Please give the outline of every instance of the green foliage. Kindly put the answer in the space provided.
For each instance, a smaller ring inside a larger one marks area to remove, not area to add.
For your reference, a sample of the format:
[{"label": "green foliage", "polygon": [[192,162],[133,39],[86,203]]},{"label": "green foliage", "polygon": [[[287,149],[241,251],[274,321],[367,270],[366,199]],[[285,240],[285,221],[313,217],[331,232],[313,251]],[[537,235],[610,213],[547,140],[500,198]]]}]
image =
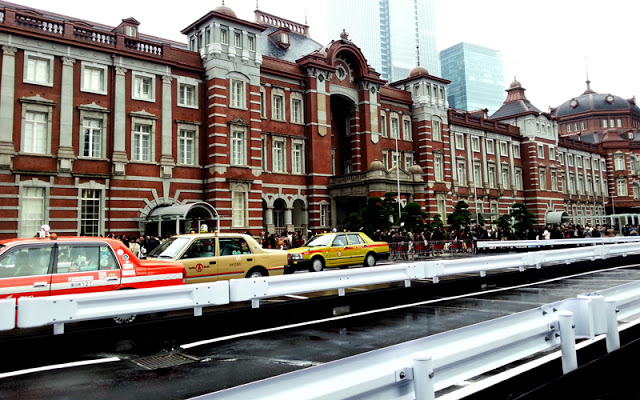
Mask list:
[{"label": "green foliage", "polygon": [[514,203],[511,208],[510,215],[513,219],[514,222],[513,229],[517,239],[525,239],[526,231],[533,229],[536,218],[534,214],[528,210],[527,206],[523,203]]},{"label": "green foliage", "polygon": [[379,197],[375,196],[369,198],[366,205],[361,212],[361,217],[363,230],[368,234],[372,234],[375,230],[379,229],[390,228],[389,215],[383,200]]},{"label": "green foliage", "polygon": [[363,228],[363,221],[359,214],[357,213],[352,213],[349,215],[349,219],[347,223],[345,224],[345,228],[349,231],[353,231],[355,232],[360,230],[360,228]]},{"label": "green foliage", "polygon": [[404,227],[408,230],[416,231],[418,230],[422,230],[424,226],[424,221],[426,217],[426,213],[422,211],[420,204],[413,202],[407,204],[404,208],[402,215],[402,222],[404,222]]},{"label": "green foliage", "polygon": [[443,222],[440,214],[434,214],[433,217],[433,222],[429,225],[429,229],[432,230],[433,230],[436,228],[440,228],[441,230],[444,228],[444,224]]},{"label": "green foliage", "polygon": [[461,200],[456,204],[455,209],[453,213],[449,214],[447,221],[456,231],[463,229],[470,225],[471,219],[471,214],[468,209],[469,207],[467,203]]},{"label": "green foliage", "polygon": [[398,193],[390,192],[385,192],[385,198],[383,201],[383,205],[388,219],[390,215],[393,219],[393,225],[399,225],[400,221],[399,222],[398,203],[396,197]]}]

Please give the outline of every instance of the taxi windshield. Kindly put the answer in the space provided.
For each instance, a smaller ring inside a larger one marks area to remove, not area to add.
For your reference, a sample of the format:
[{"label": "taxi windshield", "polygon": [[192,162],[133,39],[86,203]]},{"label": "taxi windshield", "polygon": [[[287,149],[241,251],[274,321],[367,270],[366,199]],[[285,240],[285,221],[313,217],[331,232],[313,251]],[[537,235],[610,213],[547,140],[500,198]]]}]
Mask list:
[{"label": "taxi windshield", "polygon": [[169,239],[164,242],[159,246],[150,252],[147,256],[149,258],[160,258],[173,259],[177,257],[185,247],[190,243],[191,239],[186,237],[174,237]]},{"label": "taxi windshield", "polygon": [[307,247],[322,246],[326,246],[330,245],[332,241],[335,236],[334,234],[330,234],[326,235],[318,235],[311,238],[303,245]]}]

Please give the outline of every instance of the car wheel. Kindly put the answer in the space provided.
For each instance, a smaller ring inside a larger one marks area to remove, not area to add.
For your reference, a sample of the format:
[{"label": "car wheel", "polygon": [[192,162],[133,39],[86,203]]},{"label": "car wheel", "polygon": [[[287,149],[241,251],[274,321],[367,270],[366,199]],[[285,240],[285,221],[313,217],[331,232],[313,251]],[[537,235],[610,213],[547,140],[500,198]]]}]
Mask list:
[{"label": "car wheel", "polygon": [[318,258],[318,257],[312,260],[311,266],[309,269],[310,272],[319,272],[323,270],[324,268],[324,261],[322,258]]},{"label": "car wheel", "polygon": [[364,267],[372,267],[376,265],[376,259],[374,254],[372,253],[370,253],[366,255],[364,262]]},{"label": "car wheel", "polygon": [[247,273],[246,278],[258,278],[263,277],[268,275],[263,271],[260,269],[252,269]]}]

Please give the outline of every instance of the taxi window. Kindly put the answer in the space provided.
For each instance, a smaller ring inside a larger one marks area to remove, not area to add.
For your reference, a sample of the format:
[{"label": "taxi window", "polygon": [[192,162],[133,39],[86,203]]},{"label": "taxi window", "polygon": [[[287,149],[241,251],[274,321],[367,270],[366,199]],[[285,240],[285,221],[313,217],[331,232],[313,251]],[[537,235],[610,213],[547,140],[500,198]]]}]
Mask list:
[{"label": "taxi window", "polygon": [[220,251],[220,255],[223,256],[236,255],[247,254],[251,254],[248,243],[242,238],[219,238]]},{"label": "taxi window", "polygon": [[195,258],[214,257],[215,255],[215,248],[214,239],[198,239],[193,242],[185,253],[182,258],[185,259]]},{"label": "taxi window", "polygon": [[337,235],[332,244],[332,247],[344,246],[347,245],[346,237],[343,235]]},{"label": "taxi window", "polygon": [[58,247],[57,268],[57,273],[83,272],[92,271],[117,269],[118,265],[109,247],[105,246],[86,246],[73,245],[62,245]]},{"label": "taxi window", "polygon": [[359,244],[363,244],[364,242],[362,238],[357,234],[348,234],[347,236],[350,244],[353,245]]},{"label": "taxi window", "polygon": [[0,278],[26,276],[44,275],[48,273],[51,256],[52,247],[35,247],[31,248],[25,247],[19,247],[5,254],[0,261]]}]

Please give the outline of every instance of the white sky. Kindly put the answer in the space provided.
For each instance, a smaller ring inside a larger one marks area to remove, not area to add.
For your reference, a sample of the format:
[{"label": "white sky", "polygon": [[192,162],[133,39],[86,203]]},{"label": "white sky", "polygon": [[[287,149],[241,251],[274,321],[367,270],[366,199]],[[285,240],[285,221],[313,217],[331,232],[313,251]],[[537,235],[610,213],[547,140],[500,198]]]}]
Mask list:
[{"label": "white sky", "polygon": [[[558,106],[565,101],[584,92],[587,66],[592,89],[601,93],[610,93],[627,98],[640,95],[639,63],[637,18],[640,13],[640,1],[636,0],[489,0],[485,1],[459,0],[435,0],[439,50],[464,41],[500,50],[503,56],[506,89],[515,76],[527,90],[528,99],[542,111],[548,111],[549,106]],[[13,2],[103,24],[115,26],[124,18],[133,17],[139,21],[142,33],[182,42],[187,42],[179,31],[221,4],[222,0],[195,1],[143,0],[111,0],[100,2],[81,0],[13,0]],[[258,0],[259,7],[263,11],[303,23],[306,15],[312,37],[320,43],[327,43],[332,39],[337,39],[338,33],[329,37],[326,32],[324,13],[316,8],[318,2],[305,0]],[[234,10],[239,18],[252,21],[257,0],[225,0],[225,4]]]}]

